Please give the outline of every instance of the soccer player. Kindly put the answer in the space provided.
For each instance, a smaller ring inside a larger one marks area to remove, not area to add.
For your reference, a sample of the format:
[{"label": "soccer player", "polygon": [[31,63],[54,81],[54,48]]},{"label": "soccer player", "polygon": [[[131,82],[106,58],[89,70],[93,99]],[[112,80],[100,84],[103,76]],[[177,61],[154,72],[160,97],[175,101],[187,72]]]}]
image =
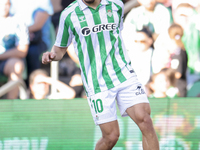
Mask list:
[{"label": "soccer player", "polygon": [[121,37],[121,32],[123,24],[123,2],[120,0],[76,0],[64,10],[61,15],[58,32],[55,44],[53,47],[51,52],[47,52],[43,54],[42,61],[45,65],[53,61],[60,61],[66,52],[67,47],[73,42],[76,53],[79,58],[80,67],[82,72],[82,78],[88,101],[95,124],[99,126],[102,132],[102,138],[97,143],[95,149],[98,150],[108,150],[112,149],[118,140],[120,133],[117,118],[115,102],[116,99],[121,115],[124,116],[130,116],[135,123],[137,124],[141,131],[143,136],[143,146],[144,150],[159,150],[159,145],[157,136],[154,129],[152,121],[150,117],[150,106],[143,87],[138,81],[135,73],[131,66],[128,56]]}]

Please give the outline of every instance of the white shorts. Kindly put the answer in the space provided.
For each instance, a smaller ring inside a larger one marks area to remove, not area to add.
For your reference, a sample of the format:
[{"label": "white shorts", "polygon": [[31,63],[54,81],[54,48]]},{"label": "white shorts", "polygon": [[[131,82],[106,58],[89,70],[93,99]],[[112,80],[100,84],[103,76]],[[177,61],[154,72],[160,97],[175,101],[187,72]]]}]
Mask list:
[{"label": "white shorts", "polygon": [[87,98],[95,124],[97,125],[117,120],[117,113],[115,99],[117,103],[120,113],[122,117],[128,116],[127,112],[126,114],[126,109],[136,104],[141,103],[149,103],[147,96],[145,92],[144,88],[139,81],[138,82],[137,76],[134,76],[124,82],[113,88],[106,91],[101,92],[91,96]]}]

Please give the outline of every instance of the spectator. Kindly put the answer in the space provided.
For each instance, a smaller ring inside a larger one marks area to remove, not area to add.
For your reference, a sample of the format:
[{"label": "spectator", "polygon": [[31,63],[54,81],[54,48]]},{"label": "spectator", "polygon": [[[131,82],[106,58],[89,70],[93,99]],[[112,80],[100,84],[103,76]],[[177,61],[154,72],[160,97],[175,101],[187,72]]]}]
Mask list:
[{"label": "spectator", "polygon": [[122,32],[122,34],[126,48],[129,49],[133,47],[132,40],[134,38],[132,38],[137,30],[141,30],[143,27],[144,26],[148,26],[153,35],[154,41],[160,33],[164,30],[167,30],[171,23],[172,22],[171,19],[172,18],[169,11],[166,7],[161,4],[157,4],[156,1],[157,0],[138,0],[138,1],[141,5],[141,6],[134,8],[128,13],[124,22],[124,28]]},{"label": "spectator", "polygon": [[169,68],[163,68],[160,72],[152,75],[149,82],[146,87],[147,87],[148,96],[151,98],[160,98],[171,97],[169,98],[177,97],[178,93],[178,89],[175,87],[176,81],[175,74],[174,70],[173,70]]},{"label": "spectator", "polygon": [[198,15],[196,11],[190,4],[186,3],[180,3],[175,10],[173,15],[175,23],[179,24],[184,30],[184,35],[182,39],[183,43],[184,43],[185,47],[188,57],[188,72],[187,74],[188,90],[194,82],[200,79],[200,35],[198,20],[199,21]]},{"label": "spectator", "polygon": [[[31,94],[31,98],[38,99],[38,100],[41,99],[51,98],[55,99],[71,99],[75,98],[75,92],[72,88],[60,81],[52,79],[51,77],[48,77],[48,73],[45,71],[41,69],[36,69],[38,70],[33,71],[30,76],[29,80],[30,86],[29,84]],[[50,95],[54,97],[48,97],[50,91],[49,89],[49,85],[52,85],[53,83],[56,88],[57,88],[58,92],[56,95]]]},{"label": "spectator", "polygon": [[41,67],[41,63],[40,56],[44,51],[46,51],[52,47],[50,31],[51,25],[51,16],[53,13],[53,7],[50,0],[22,0],[15,1],[17,0],[11,0],[12,3],[12,7],[11,12],[25,19],[28,27],[30,38],[30,44],[28,52],[26,59],[27,64],[28,76],[29,76],[32,71]]},{"label": "spectator", "polygon": [[[26,27],[24,22],[15,16],[11,16],[9,13],[10,7],[11,5],[9,0],[1,0],[0,3],[0,55],[0,76],[4,75],[8,77],[8,80],[17,80],[22,79],[22,75],[24,68],[24,63],[23,59],[27,54],[29,41],[28,36],[28,32],[27,27]],[[18,98],[19,90],[18,88],[15,88],[8,92],[7,97],[9,99],[14,99]]]},{"label": "spectator", "polygon": [[175,70],[176,70],[175,76],[177,79],[177,86],[179,90],[180,95],[178,96],[183,97],[187,96],[186,95],[187,89],[186,91],[187,83],[186,76],[188,57],[187,59],[187,54],[183,43],[182,40],[183,34],[183,30],[181,26],[177,24],[172,24],[169,28],[167,33],[160,35],[159,36],[155,42],[155,50],[152,59],[152,65],[153,71],[154,73],[158,73],[161,69],[166,68],[171,68]]},{"label": "spectator", "polygon": [[154,43],[154,52],[152,58],[152,69],[153,73],[157,73],[160,72],[161,69],[165,68],[169,68],[170,66],[170,55],[168,47],[169,42],[170,38],[168,33],[167,31],[164,33],[160,34]]},{"label": "spectator", "polygon": [[194,8],[198,6],[199,2],[199,0],[172,0],[171,6],[172,4],[172,10],[175,11],[178,6],[179,5],[183,3],[187,3],[188,4]]},{"label": "spectator", "polygon": [[170,43],[167,45],[170,47],[168,47],[170,55],[170,67],[176,71],[175,74],[176,80],[177,78],[177,83],[176,85],[179,90],[179,97],[185,97],[187,93],[187,81],[186,77],[187,65],[188,60],[186,51],[183,43],[181,39],[182,39],[183,34],[183,30],[180,25],[176,24],[172,24],[168,30],[169,35],[170,39]]},{"label": "spectator", "polygon": [[124,19],[125,19],[127,14],[128,14],[130,10],[136,7],[140,6],[140,5],[137,0],[122,0],[124,4]]},{"label": "spectator", "polygon": [[153,51],[153,40],[152,35],[148,27],[143,27],[143,29],[136,32],[136,33],[133,38],[134,46],[132,49],[128,50],[129,56],[131,60],[131,64],[135,71],[138,77],[138,80],[144,85],[146,85],[149,80],[152,73],[152,69],[151,62]]}]

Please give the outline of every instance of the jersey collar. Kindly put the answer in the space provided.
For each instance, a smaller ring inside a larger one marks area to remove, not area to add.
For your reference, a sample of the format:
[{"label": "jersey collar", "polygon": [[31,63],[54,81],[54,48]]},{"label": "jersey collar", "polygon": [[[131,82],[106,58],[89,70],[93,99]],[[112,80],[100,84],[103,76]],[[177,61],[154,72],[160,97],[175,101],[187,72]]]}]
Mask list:
[{"label": "jersey collar", "polygon": [[[87,8],[88,7],[82,0],[78,0],[78,5],[79,3],[80,10],[83,10]],[[109,4],[108,0],[101,0],[100,4],[103,5],[108,5]]]}]

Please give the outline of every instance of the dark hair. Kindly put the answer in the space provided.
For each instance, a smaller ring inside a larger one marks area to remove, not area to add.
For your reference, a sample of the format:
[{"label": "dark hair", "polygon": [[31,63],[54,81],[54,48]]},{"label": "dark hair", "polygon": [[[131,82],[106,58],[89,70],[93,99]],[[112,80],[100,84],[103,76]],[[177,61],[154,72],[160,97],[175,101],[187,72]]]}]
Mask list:
[{"label": "dark hair", "polygon": [[171,25],[168,30],[168,33],[171,39],[175,40],[176,44],[182,49],[185,50],[184,43],[183,45],[182,38],[183,34],[184,36],[184,31],[180,25],[174,23],[174,24]]},{"label": "dark hair", "polygon": [[153,46],[154,40],[152,34],[152,33],[149,28],[148,26],[142,26],[144,27],[140,30],[137,30],[137,32],[141,32],[146,34],[147,36],[153,40],[153,42],[151,46],[150,47],[154,48],[154,44]]},{"label": "dark hair", "polygon": [[153,39],[152,33],[149,28],[148,26],[142,26],[144,27],[140,30],[137,30],[137,32],[143,32],[144,33],[149,37]]}]

